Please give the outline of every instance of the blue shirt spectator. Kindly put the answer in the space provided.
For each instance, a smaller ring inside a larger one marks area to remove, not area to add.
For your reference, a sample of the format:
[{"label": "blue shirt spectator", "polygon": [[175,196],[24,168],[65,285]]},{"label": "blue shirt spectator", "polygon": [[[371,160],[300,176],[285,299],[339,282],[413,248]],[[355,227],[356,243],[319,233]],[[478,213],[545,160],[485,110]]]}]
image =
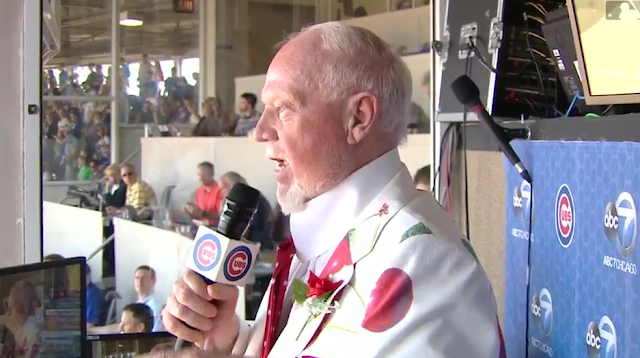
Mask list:
[{"label": "blue shirt spectator", "polygon": [[104,306],[105,300],[104,296],[100,288],[91,281],[91,275],[88,265],[87,268],[87,273],[86,306],[86,311],[85,313],[86,317],[87,325],[91,326],[95,326],[99,325],[102,315],[102,310]]},{"label": "blue shirt spectator", "polygon": [[154,294],[152,294],[145,299],[140,300],[136,303],[141,303],[146,305],[150,308],[152,312],[154,317],[154,321],[153,332],[160,332],[165,330],[162,323],[162,307],[160,303],[156,299]]}]

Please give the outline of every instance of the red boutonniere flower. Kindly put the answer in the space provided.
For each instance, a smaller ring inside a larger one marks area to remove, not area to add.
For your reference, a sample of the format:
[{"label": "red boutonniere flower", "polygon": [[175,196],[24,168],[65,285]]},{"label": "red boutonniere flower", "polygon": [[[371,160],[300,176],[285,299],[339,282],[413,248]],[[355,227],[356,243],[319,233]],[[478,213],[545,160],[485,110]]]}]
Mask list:
[{"label": "red boutonniere flower", "polygon": [[320,278],[312,272],[309,272],[308,285],[308,291],[305,297],[308,298],[321,298],[326,295],[329,296],[340,287],[343,282],[342,280],[335,282],[333,282],[327,278]]},{"label": "red boutonniere flower", "polygon": [[327,278],[320,278],[312,272],[309,272],[308,284],[302,281],[297,279],[292,282],[293,297],[296,303],[308,310],[309,316],[302,328],[296,340],[300,338],[300,336],[309,323],[314,319],[318,318],[339,308],[339,302],[330,299],[336,290],[342,285],[343,281],[333,282]]}]

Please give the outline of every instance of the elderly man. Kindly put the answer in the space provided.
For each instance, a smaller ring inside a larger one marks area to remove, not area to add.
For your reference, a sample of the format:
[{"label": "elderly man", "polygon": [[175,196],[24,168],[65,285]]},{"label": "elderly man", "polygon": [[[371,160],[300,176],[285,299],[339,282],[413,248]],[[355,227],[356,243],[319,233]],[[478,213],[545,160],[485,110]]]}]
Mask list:
[{"label": "elderly man", "polygon": [[[475,357],[499,358],[504,355],[495,299],[490,283],[464,235],[431,195],[415,189],[411,175],[400,159],[397,147],[405,135],[411,102],[411,77],[404,63],[383,41],[368,30],[331,22],[312,26],[290,37],[275,56],[268,70],[262,96],[266,107],[254,132],[256,139],[267,144],[267,157],[275,162],[278,200],[284,212],[291,213],[291,239],[280,245],[272,283],[252,326],[237,318],[234,312],[238,291],[236,287],[219,284],[206,285],[195,273],[188,273],[176,283],[163,314],[163,321],[170,332],[207,350],[250,357],[290,358],[301,357],[354,357],[383,358],[417,357],[450,358]],[[193,352],[177,353],[183,357],[216,357],[215,353]]]}]

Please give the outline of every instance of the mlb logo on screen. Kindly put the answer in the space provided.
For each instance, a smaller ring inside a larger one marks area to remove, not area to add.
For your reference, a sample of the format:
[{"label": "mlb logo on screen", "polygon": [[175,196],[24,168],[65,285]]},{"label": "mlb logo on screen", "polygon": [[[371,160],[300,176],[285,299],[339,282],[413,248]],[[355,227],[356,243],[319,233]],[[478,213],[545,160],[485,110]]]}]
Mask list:
[{"label": "mlb logo on screen", "polygon": [[632,21],[640,21],[640,1],[606,1],[605,6],[606,18],[609,20]]}]

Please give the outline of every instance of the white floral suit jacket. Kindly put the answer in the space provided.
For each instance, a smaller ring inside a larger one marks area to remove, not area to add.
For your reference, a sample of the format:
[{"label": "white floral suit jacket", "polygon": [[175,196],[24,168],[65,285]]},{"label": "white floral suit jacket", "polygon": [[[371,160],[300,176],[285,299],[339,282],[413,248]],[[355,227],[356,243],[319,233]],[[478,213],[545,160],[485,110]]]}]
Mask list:
[{"label": "white floral suit jacket", "polygon": [[[344,281],[334,295],[338,298],[339,308],[304,325],[310,315],[307,309],[295,305],[283,330],[270,353],[269,358],[313,357],[318,358],[393,358],[416,357],[447,358],[504,358],[504,346],[498,322],[496,301],[489,281],[470,245],[457,225],[430,193],[415,191],[410,173],[404,167],[363,212],[359,221],[353,224],[354,229],[334,252],[339,269],[330,276],[332,281]],[[268,296],[268,291],[253,325],[241,324],[242,328],[233,353],[250,357],[261,357]],[[293,277],[301,263],[294,258],[291,271]]]}]

